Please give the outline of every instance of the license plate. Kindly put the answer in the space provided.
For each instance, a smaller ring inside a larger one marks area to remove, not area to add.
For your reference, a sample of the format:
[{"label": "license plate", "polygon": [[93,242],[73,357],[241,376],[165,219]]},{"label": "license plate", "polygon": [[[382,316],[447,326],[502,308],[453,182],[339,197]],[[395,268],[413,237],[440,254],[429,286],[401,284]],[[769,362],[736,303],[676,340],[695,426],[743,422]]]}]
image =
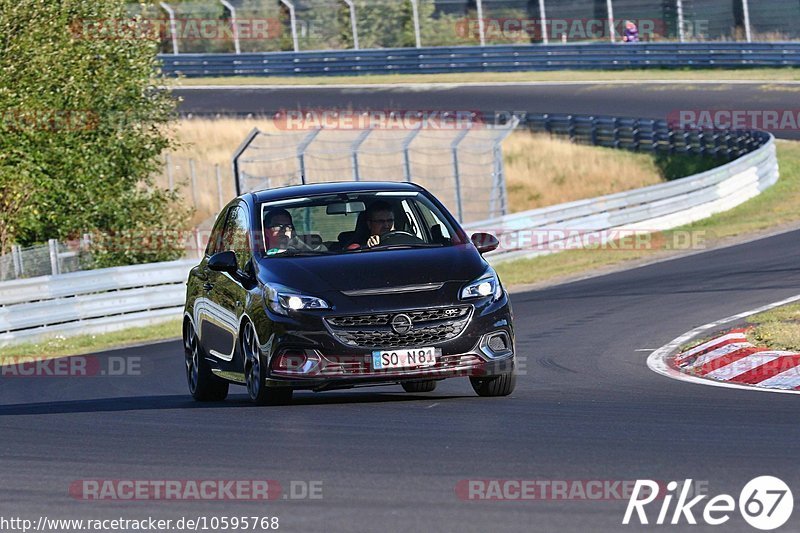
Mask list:
[{"label": "license plate", "polygon": [[376,370],[408,368],[428,367],[436,364],[436,349],[431,347],[427,348],[422,348],[395,350],[373,351],[373,368]]}]

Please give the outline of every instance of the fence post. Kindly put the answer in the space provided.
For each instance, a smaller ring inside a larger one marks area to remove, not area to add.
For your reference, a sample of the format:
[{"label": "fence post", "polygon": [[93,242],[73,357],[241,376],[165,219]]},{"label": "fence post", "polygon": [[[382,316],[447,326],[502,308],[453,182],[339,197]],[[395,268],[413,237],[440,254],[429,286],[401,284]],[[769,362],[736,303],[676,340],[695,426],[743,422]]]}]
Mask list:
[{"label": "fence post", "polygon": [[174,10],[170,6],[164,2],[160,2],[160,6],[167,12],[170,20],[170,32],[173,49],[173,54],[179,54],[179,50],[177,36],[177,27]]},{"label": "fence post", "polygon": [[410,0],[412,5],[413,21],[415,34],[416,48],[420,48],[421,46],[420,24],[418,6],[418,0]]},{"label": "fence post", "polygon": [[282,4],[286,6],[289,10],[290,18],[290,24],[293,42],[294,52],[299,52],[299,44],[297,30],[296,17],[294,4],[289,0],[280,0]]},{"label": "fence post", "polygon": [[20,246],[16,245],[12,245],[11,250],[12,259],[15,277],[20,278],[23,273],[23,267],[21,250]]},{"label": "fence post", "polygon": [[58,255],[58,241],[55,239],[49,239],[48,242],[49,254],[50,258],[51,270],[52,275],[56,275],[60,274],[59,262]]},{"label": "fence post", "polygon": [[476,0],[478,21],[479,32],[480,46],[486,46],[485,35],[485,26],[483,16],[483,5],[482,0]]},{"label": "fence post", "polygon": [[245,139],[236,150],[231,159],[234,184],[236,196],[242,195],[242,189],[240,181],[240,173],[239,158],[250,145],[260,132],[258,128],[253,128]]},{"label": "fence post", "polygon": [[235,51],[236,55],[241,53],[240,45],[238,24],[237,20],[236,11],[235,7],[226,0],[220,0],[224,7],[226,7],[231,13],[231,20],[232,32],[234,43]]},{"label": "fence post", "polygon": [[410,145],[421,130],[422,124],[420,123],[412,130],[410,134],[405,137],[402,142],[403,158],[404,165],[403,167],[405,182],[411,182],[412,180],[410,157],[409,151]]},{"label": "fence post", "polygon": [[354,181],[360,181],[360,177],[358,157],[358,152],[361,146],[370,134],[373,129],[369,128],[361,132],[351,146],[352,169]]},{"label": "fence post", "polygon": [[744,17],[745,30],[746,34],[746,39],[748,43],[752,42],[752,37],[750,17],[749,10],[749,0],[742,0],[742,4]]},{"label": "fence post", "polygon": [[217,186],[219,211],[221,212],[224,206],[224,202],[222,186],[220,165],[215,163],[215,171]]},{"label": "fence post", "polygon": [[684,43],[686,39],[685,30],[685,25],[683,5],[683,0],[676,0],[677,2],[676,9],[677,7],[678,32],[680,42]]},{"label": "fence post", "polygon": [[192,195],[193,203],[196,210],[198,207],[198,203],[196,189],[197,189],[196,182],[196,175],[195,162],[193,158],[189,160],[191,183]]},{"label": "fence post", "polygon": [[453,169],[455,184],[455,189],[457,208],[457,219],[459,223],[463,223],[463,210],[459,163],[458,154],[458,147],[462,140],[464,139],[471,129],[472,124],[470,124],[460,132],[458,134],[451,144]]},{"label": "fence post", "polygon": [[616,38],[614,24],[615,22],[614,17],[613,4],[613,0],[607,0],[607,12],[609,20],[608,19],[608,24],[610,32],[610,37],[611,43],[616,43]]},{"label": "fence post", "polygon": [[[547,28],[545,0],[539,0],[539,13],[541,21],[540,21],[543,40],[543,44],[549,44],[549,37]],[[566,33],[562,36],[566,37]]]},{"label": "fence post", "polygon": [[172,162],[170,154],[166,154],[165,159],[168,181],[168,187],[170,192],[173,192],[174,188],[174,180],[172,166]]},{"label": "fence post", "polygon": [[322,128],[317,128],[308,134],[300,143],[297,149],[297,153],[301,183],[306,185],[305,153],[305,152],[309,146],[320,132]]},{"label": "fence post", "polygon": [[351,29],[353,37],[354,47],[355,50],[359,50],[359,44],[357,26],[356,8],[353,0],[343,0],[348,5],[350,13]]}]

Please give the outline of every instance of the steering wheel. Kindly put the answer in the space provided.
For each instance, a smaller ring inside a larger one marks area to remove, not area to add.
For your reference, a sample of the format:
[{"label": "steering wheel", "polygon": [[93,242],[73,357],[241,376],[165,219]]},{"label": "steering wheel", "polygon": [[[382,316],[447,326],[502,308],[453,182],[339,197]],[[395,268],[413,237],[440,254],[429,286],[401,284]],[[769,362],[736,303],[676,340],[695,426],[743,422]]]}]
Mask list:
[{"label": "steering wheel", "polygon": [[407,231],[401,230],[392,230],[382,235],[380,239],[380,245],[415,244],[425,243],[424,241],[418,237]]}]

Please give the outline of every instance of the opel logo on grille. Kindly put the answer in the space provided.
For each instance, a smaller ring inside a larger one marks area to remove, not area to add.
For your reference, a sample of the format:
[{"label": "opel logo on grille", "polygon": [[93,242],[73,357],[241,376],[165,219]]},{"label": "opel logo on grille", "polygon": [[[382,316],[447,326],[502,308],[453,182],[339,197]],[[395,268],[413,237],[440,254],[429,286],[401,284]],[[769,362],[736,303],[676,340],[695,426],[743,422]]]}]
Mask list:
[{"label": "opel logo on grille", "polygon": [[391,322],[391,327],[394,332],[398,334],[405,334],[409,332],[413,328],[413,324],[411,319],[408,315],[404,314],[399,314],[394,316]]}]

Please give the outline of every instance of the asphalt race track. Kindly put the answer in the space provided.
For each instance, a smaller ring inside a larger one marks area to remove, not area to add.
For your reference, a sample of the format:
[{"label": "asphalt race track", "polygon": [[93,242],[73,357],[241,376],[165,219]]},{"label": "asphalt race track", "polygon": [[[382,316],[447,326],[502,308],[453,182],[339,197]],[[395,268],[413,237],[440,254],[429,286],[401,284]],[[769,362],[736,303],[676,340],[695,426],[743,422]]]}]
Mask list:
[{"label": "asphalt race track", "polygon": [[[290,109],[348,108],[388,110],[471,110],[485,113],[523,111],[539,113],[566,113],[608,115],[660,119],[681,110],[772,111],[794,110],[796,117],[800,85],[775,82],[744,84],[714,84],[686,83],[638,84],[634,83],[598,84],[589,82],[577,84],[529,84],[486,86],[469,85],[438,87],[434,86],[350,87],[229,88],[187,89],[174,90],[175,94],[183,99],[179,110],[184,113],[210,113],[261,114]],[[800,139],[800,131],[795,129],[773,131],[780,138]]]},{"label": "asphalt race track", "polygon": [[[703,480],[712,495],[727,493],[737,498],[746,481],[760,475],[777,475],[794,488],[800,487],[798,409],[796,396],[698,386],[668,379],[649,371],[645,363],[648,353],[692,327],[797,294],[800,286],[800,232],[796,231],[740,245],[547,289],[513,295],[519,356],[525,365],[515,393],[509,398],[481,399],[473,394],[466,380],[448,381],[431,394],[408,395],[398,386],[323,393],[299,393],[293,406],[257,408],[249,404],[241,387],[223,404],[192,403],[185,388],[180,343],[174,342],[101,354],[100,358],[141,358],[141,376],[76,378],[4,377],[0,389],[1,459],[0,516],[167,518],[207,516],[277,516],[284,531],[642,531],[655,526],[620,526],[627,501],[463,501],[454,490],[460,479],[600,480]],[[237,501],[77,501],[67,493],[72,482],[85,479],[272,479],[287,487],[291,481],[322,481],[323,499],[258,503]],[[736,512],[724,527],[662,527],[658,530],[753,531]],[[659,507],[648,507],[650,519],[655,520]]]}]

